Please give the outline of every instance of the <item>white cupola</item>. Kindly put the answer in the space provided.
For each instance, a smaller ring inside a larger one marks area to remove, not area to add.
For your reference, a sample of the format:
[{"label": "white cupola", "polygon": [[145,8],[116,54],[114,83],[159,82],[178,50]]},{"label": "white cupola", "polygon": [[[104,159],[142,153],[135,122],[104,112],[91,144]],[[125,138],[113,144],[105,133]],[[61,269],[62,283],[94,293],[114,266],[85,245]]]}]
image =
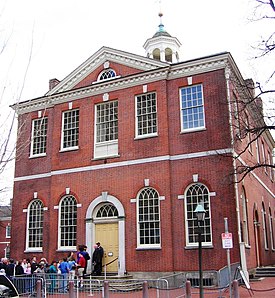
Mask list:
[{"label": "white cupola", "polygon": [[181,44],[177,38],[176,37],[172,37],[169,33],[165,31],[164,26],[162,23],[162,19],[163,14],[159,12],[160,21],[159,28],[152,38],[147,39],[144,45],[143,46],[146,52],[147,57],[155,59],[164,62],[174,63],[179,62],[179,51]]}]

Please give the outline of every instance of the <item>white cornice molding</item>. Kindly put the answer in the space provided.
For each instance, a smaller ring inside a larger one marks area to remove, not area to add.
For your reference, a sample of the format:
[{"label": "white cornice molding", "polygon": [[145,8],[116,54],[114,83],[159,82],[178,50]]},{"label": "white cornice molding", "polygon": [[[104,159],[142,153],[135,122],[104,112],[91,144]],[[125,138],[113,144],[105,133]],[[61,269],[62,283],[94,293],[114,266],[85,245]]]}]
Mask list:
[{"label": "white cornice molding", "polygon": [[[229,64],[233,70],[233,71],[239,73],[234,61],[229,53],[224,53],[189,61],[178,63],[163,67],[159,67],[155,69],[135,74],[125,77],[116,78],[105,82],[99,82],[79,89],[69,90],[65,92],[50,95],[13,105],[12,108],[15,109],[18,114],[22,114],[48,108],[58,104],[96,95],[106,93],[144,84],[148,84],[155,81],[166,79],[171,80],[177,78],[190,76],[220,69],[225,69]],[[166,63],[161,63],[161,65],[166,65]]]},{"label": "white cornice molding", "polygon": [[111,48],[103,47],[83,63],[46,94],[47,95],[51,95],[69,90],[76,86],[81,80],[92,72],[106,61],[111,61],[128,66],[129,67],[133,67],[143,71],[152,70],[157,68],[166,66],[167,63],[162,62],[145,57],[134,54],[113,49]]},{"label": "white cornice molding", "polygon": [[98,84],[94,84],[84,88],[79,89],[71,90],[67,92],[59,93],[53,95],[40,98],[26,102],[16,104],[11,106],[16,110],[17,114],[22,114],[39,110],[52,107],[54,105],[87,97],[110,92],[131,87],[136,86],[143,84],[147,84],[156,81],[166,79],[169,71],[169,67],[158,69],[152,72],[137,74],[125,78],[121,78],[107,81],[108,82],[99,82]]},{"label": "white cornice molding", "polygon": [[172,44],[176,43],[179,48],[181,45],[180,41],[175,37],[170,36],[160,35],[161,36],[154,37],[147,39],[143,46],[143,48],[147,48],[150,45],[157,45],[161,43]]},{"label": "white cornice molding", "polygon": [[229,59],[228,54],[224,54],[220,56],[215,56],[207,57],[196,60],[180,63],[177,64],[172,67],[168,77],[169,80],[178,78],[182,77],[191,76],[198,74],[226,68]]},{"label": "white cornice molding", "polygon": [[208,157],[211,156],[228,154],[232,154],[232,148],[223,148],[225,149],[220,149],[207,151],[187,153],[187,154],[170,155],[156,156],[145,158],[115,162],[111,163],[95,165],[87,166],[72,168],[56,170],[49,172],[31,175],[25,176],[18,176],[14,178],[14,182],[24,181],[36,179],[46,178],[58,175],[70,174],[75,173],[86,172],[100,170],[105,169],[116,168],[134,166],[141,164],[146,164],[150,163],[171,161],[171,162],[188,159]]}]

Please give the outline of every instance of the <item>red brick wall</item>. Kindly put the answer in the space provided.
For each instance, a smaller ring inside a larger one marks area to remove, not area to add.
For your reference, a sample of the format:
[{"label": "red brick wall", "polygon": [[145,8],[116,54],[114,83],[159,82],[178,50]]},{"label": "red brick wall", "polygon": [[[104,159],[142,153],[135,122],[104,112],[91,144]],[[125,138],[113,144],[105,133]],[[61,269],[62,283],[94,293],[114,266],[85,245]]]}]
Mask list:
[{"label": "red brick wall", "polygon": [[[177,199],[192,181],[192,174],[198,174],[200,182],[204,183],[215,196],[211,197],[211,205],[213,240],[213,247],[203,250],[204,269],[218,269],[226,265],[226,253],[221,246],[221,234],[224,230],[224,217],[228,217],[230,231],[234,236],[234,247],[231,251],[231,262],[239,262],[236,202],[233,179],[233,163],[231,157],[212,155],[203,157],[151,163],[63,175],[57,175],[47,178],[15,182],[13,206],[13,231],[12,254],[15,258],[20,258],[24,255],[26,231],[26,215],[23,211],[32,199],[34,192],[38,192],[38,196],[49,209],[45,212],[44,255],[49,259],[64,256],[64,252],[57,253],[57,238],[58,210],[54,209],[68,186],[82,205],[78,210],[78,243],[85,243],[85,221],[86,211],[90,203],[105,190],[120,200],[125,210],[126,218],[126,271],[162,271],[197,270],[197,249],[186,249],[184,211],[184,200]],[[119,158],[93,161],[94,135],[94,105],[102,101],[102,95],[95,96],[73,101],[73,108],[80,108],[80,129],[79,150],[68,152],[60,152],[62,112],[68,109],[68,103],[59,104],[48,110],[48,139],[46,157],[29,159],[29,145],[22,149],[16,163],[16,177],[64,169],[144,158],[149,157],[184,154],[231,148],[229,124],[229,115],[226,97],[226,85],[223,70],[193,76],[193,84],[202,83],[204,95],[206,130],[180,134],[180,121],[179,88],[187,85],[187,79],[164,80],[148,84],[148,90],[157,92],[158,116],[158,137],[135,140],[135,95],[142,93],[142,85],[109,93],[109,100],[119,100]],[[137,250],[136,229],[136,204],[129,201],[134,198],[143,186],[146,178],[150,179],[150,186],[155,187],[165,200],[161,201],[161,240],[162,246],[160,250]],[[248,176],[245,180],[250,201],[249,212],[250,230],[253,230],[252,214],[254,201],[259,206],[263,192],[266,202],[275,207],[271,197],[252,177]],[[24,129],[19,136],[18,145],[30,140],[31,120],[38,114],[34,112],[20,117],[20,124],[24,123]],[[255,267],[255,249],[251,239],[251,248],[247,250],[249,267]],[[264,262],[275,261],[275,257],[270,253],[264,258]],[[273,190],[274,186],[265,180]],[[14,234],[19,228],[21,233]]]}]

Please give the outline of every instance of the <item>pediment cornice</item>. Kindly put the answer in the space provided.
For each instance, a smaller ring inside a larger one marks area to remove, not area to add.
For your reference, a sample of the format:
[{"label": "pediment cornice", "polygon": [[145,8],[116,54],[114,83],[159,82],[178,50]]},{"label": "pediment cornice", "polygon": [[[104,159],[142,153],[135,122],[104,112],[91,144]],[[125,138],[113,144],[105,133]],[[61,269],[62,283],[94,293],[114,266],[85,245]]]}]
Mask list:
[{"label": "pediment cornice", "polygon": [[86,87],[62,92],[50,95],[46,95],[43,97],[20,103],[13,105],[12,108],[15,109],[18,114],[22,114],[47,108],[49,108],[61,103],[68,102],[83,98],[90,97],[95,95],[107,93],[135,86],[142,85],[161,80],[169,80],[196,75],[197,74],[208,72],[220,69],[225,69],[229,65],[233,72],[239,74],[238,69],[229,53],[225,53],[212,56],[175,64],[143,72],[125,77],[115,78],[111,80],[103,82],[99,82]]},{"label": "pediment cornice", "polygon": [[111,48],[103,47],[83,63],[65,78],[56,86],[45,95],[51,95],[62,92],[67,91],[74,88],[77,84],[101,65],[106,61],[110,61],[130,67],[138,69],[142,71],[152,70],[161,67],[167,66],[167,63],[162,62],[134,54],[113,49]]}]

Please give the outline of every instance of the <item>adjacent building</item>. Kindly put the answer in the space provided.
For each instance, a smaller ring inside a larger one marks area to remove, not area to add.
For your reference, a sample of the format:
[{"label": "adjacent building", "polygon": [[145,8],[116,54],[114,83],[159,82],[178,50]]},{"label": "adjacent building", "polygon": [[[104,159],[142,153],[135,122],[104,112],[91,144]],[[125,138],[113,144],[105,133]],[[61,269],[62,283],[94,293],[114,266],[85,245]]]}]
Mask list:
[{"label": "adjacent building", "polygon": [[225,52],[181,62],[179,55],[180,42],[166,31],[162,23],[155,35],[144,43],[146,57],[107,47],[102,47],[61,81],[56,79],[50,80],[50,90],[43,96],[13,105],[18,115],[18,129],[17,152],[14,187],[11,253],[14,258],[44,256],[50,261],[67,255],[71,251],[77,251],[77,244],[86,244],[91,254],[95,243],[99,241],[104,246],[106,271],[123,275],[127,272],[137,276],[156,276],[174,272],[198,272],[198,223],[194,212],[197,205],[201,203],[207,212],[203,225],[203,268],[207,277],[227,265],[226,251],[222,246],[221,234],[225,231],[224,217],[228,219],[228,228],[233,237],[233,247],[231,251],[231,262],[241,264],[246,273],[257,266],[275,264],[274,220],[275,210],[274,172],[268,167],[260,167],[248,173],[239,173],[247,166],[258,163],[271,164],[274,141],[270,133],[265,130],[255,141],[249,128],[263,121],[261,99],[247,104],[253,97],[253,81],[244,79],[230,53]]},{"label": "adjacent building", "polygon": [[6,205],[4,206],[0,206],[0,259],[3,258],[9,258],[10,256],[10,250],[11,230],[11,207],[10,205]]}]

